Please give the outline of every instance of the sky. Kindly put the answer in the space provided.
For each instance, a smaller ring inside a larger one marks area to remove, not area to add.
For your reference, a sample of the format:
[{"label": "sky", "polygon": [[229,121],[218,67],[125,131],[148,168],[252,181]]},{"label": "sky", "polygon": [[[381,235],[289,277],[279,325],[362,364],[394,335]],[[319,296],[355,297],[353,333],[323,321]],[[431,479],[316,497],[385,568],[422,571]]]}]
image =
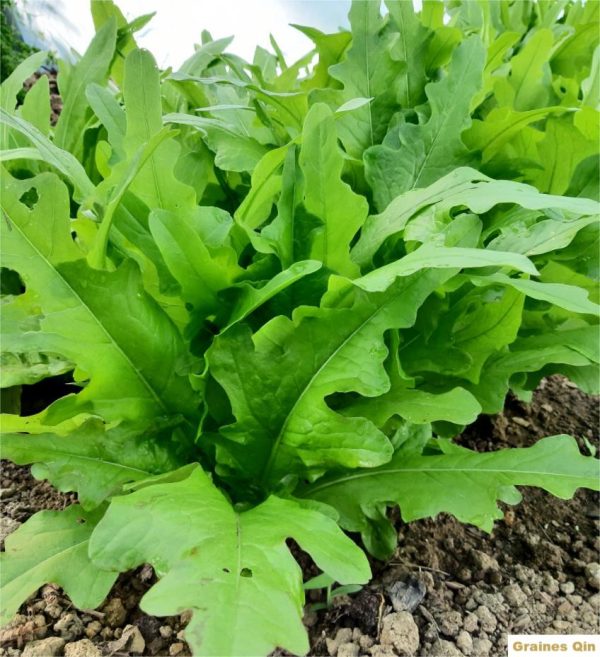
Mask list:
[{"label": "sky", "polygon": [[[269,48],[269,33],[274,35],[287,58],[293,61],[311,49],[311,42],[302,34],[287,24],[292,23],[311,25],[325,31],[335,31],[341,26],[346,26],[350,0],[115,0],[127,19],[155,11],[157,16],[136,37],[138,44],[152,51],[160,66],[178,66],[193,53],[193,44],[199,42],[201,30],[206,29],[216,38],[235,35],[235,39],[229,50],[251,60],[256,44]],[[35,34],[44,35],[44,40],[50,40],[63,57],[71,47],[82,54],[94,34],[94,30],[88,3],[84,0],[17,0],[17,5],[26,16]],[[54,9],[59,16],[52,15]]]},{"label": "sky", "polygon": [[[115,0],[128,20],[155,11],[157,16],[136,36],[137,44],[150,50],[161,67],[172,66],[176,69],[193,51],[193,44],[199,42],[201,31],[207,29],[215,39],[235,35],[234,43],[227,49],[251,61],[256,44],[269,49],[269,33],[273,34],[287,59],[294,61],[310,50],[313,44],[303,34],[291,27],[289,23],[314,26],[326,32],[336,31],[339,27],[348,25],[347,16],[351,0]],[[33,44],[41,47],[50,42],[61,57],[66,57],[71,48],[82,54],[95,33],[87,0],[16,0],[17,5],[25,16],[32,29],[28,37],[34,41],[38,35],[43,35],[43,40]],[[422,0],[414,0],[418,8]]]}]

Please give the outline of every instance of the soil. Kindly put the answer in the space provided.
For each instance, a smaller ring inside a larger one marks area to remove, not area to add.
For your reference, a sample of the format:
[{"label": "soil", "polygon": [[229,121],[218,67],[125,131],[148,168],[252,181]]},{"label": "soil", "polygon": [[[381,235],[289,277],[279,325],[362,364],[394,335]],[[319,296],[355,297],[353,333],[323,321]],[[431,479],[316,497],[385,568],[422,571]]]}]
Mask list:
[{"label": "soil", "polygon": [[[313,611],[311,606],[323,602],[323,592],[310,592],[305,619],[311,638],[311,655],[392,657],[396,655],[432,657],[497,657],[506,655],[506,634],[600,634],[600,507],[597,493],[581,489],[571,501],[559,500],[537,489],[526,489],[521,506],[504,507],[505,517],[489,535],[444,515],[406,525],[396,516],[399,544],[394,557],[386,563],[373,562],[374,580],[357,594],[334,597],[329,608]],[[70,657],[98,657],[102,655],[190,655],[182,633],[188,617],[152,618],[139,610],[138,601],[156,579],[150,567],[146,566],[122,575],[99,611],[77,611],[59,588],[49,584],[26,601],[12,623],[0,632],[0,657],[41,657],[49,654]],[[576,437],[584,454],[598,444],[600,419],[598,398],[584,395],[563,377],[544,379],[529,405],[509,397],[503,415],[481,417],[457,441],[480,452],[510,446],[529,446],[544,435],[567,433]],[[46,482],[36,482],[27,470],[5,462],[1,476],[2,538],[39,509],[61,509],[75,498],[55,492]],[[306,576],[314,574],[307,563]]]},{"label": "soil", "polygon": [[57,70],[53,67],[49,66],[42,69],[34,74],[26,80],[23,86],[26,93],[35,83],[40,77],[47,76],[49,81],[50,101],[50,122],[51,126],[55,126],[62,110],[62,99],[58,91],[57,74]]}]

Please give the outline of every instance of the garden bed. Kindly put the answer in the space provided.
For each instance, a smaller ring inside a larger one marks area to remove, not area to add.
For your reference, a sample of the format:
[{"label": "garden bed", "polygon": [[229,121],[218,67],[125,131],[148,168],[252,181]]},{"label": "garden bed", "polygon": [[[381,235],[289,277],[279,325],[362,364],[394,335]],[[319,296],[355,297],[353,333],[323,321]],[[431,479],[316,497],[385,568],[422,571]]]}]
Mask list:
[{"label": "garden bed", "polygon": [[[311,635],[311,654],[320,655],[389,657],[399,655],[495,657],[506,654],[506,633],[574,633],[591,634],[599,632],[600,587],[600,517],[597,493],[581,489],[571,501],[562,501],[536,489],[525,491],[522,505],[506,508],[505,517],[489,535],[446,516],[405,524],[398,520],[399,547],[389,563],[373,562],[374,580],[355,595],[334,598],[330,609],[317,612],[307,611],[305,619]],[[156,578],[148,566],[121,576],[100,611],[77,611],[59,589],[48,584],[23,605],[14,623],[2,630],[0,656],[64,654],[70,657],[92,657],[99,655],[189,655],[181,633],[187,617],[152,618],[139,610],[138,601]],[[584,453],[590,443],[598,446],[599,400],[584,394],[560,376],[543,381],[529,406],[509,397],[504,414],[492,417],[483,416],[459,438],[463,445],[482,451],[507,447],[528,446],[544,435],[568,433],[577,437]],[[56,493],[47,483],[34,481],[27,469],[4,462],[1,479],[3,511],[2,537],[40,509],[61,509],[73,501],[73,496]],[[322,591],[308,593],[309,605],[322,600]],[[307,562],[307,576],[314,574]]]}]

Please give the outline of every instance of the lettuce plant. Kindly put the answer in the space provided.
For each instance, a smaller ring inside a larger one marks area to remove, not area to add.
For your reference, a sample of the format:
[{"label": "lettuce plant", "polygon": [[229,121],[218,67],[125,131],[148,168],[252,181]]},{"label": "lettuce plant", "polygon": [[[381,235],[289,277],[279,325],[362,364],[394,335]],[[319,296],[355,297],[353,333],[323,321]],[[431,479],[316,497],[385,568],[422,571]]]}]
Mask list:
[{"label": "lettuce plant", "polygon": [[40,511],[8,538],[2,560],[2,617],[6,622],[25,599],[46,582],[57,582],[81,609],[100,605],[120,572],[150,562],[159,578],[140,603],[149,614],[193,613],[185,635],[195,655],[262,655],[279,646],[298,654],[309,650],[302,619],[302,573],[285,540],[293,538],[332,582],[353,586],[370,580],[366,554],[343,530],[359,533],[365,550],[382,559],[395,549],[396,537],[386,509],[397,504],[405,521],[447,513],[489,531],[501,514],[497,502],[518,503],[518,486],[536,486],[568,499],[578,487],[598,488],[597,460],[582,455],[573,436],[549,436],[531,447],[476,453],[451,440],[481,413],[499,413],[508,389],[526,400],[543,376],[561,372],[589,393],[598,385],[598,3],[561,0],[540,2],[430,1],[416,14],[410,2],[387,1],[384,16],[377,2],[354,1],[349,17],[351,29],[327,35],[311,27],[297,27],[315,43],[311,54],[289,64],[273,39],[274,54],[258,47],[251,64],[226,51],[230,41],[208,36],[178,71],[158,69],[150,53],[136,46],[135,33],[150,17],[130,22],[108,1],[91,3],[97,34],[77,64],[61,66],[59,80],[63,108],[57,126],[49,126],[48,82],[42,76],[16,108],[23,81],[40,66],[45,53],[32,55],[3,83],[0,115],[2,142],[3,385],[14,387],[70,371],[73,390],[36,415],[3,414],[3,455],[64,491],[76,491],[79,502],[62,511]]}]

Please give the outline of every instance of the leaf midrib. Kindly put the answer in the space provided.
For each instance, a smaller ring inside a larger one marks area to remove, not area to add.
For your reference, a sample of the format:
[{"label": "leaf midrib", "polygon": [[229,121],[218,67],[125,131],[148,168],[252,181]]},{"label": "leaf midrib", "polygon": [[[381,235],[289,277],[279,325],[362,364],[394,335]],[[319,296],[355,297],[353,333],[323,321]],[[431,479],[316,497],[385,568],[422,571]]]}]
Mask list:
[{"label": "leaf midrib", "polygon": [[[148,109],[150,105],[148,98],[148,90],[146,84],[141,84],[141,103],[144,109],[142,114],[143,118],[143,129],[147,142],[151,139],[154,134],[150,128],[149,119],[150,110]],[[150,167],[154,190],[157,198],[159,208],[166,208],[156,164],[155,153],[152,153],[147,163]],[[137,61],[139,70],[138,75],[143,78],[144,68],[143,62]],[[145,168],[142,166],[135,177]]]},{"label": "leaf midrib", "polygon": [[[449,121],[456,116],[456,107],[453,103],[452,109],[444,114],[438,127],[434,134],[431,144],[421,164],[417,170],[417,174],[411,187],[411,189],[417,188],[422,175],[432,154],[436,149],[437,140],[445,130],[445,128]],[[471,72],[471,67],[469,66],[464,68],[455,88],[461,88],[465,79]],[[458,142],[462,143],[461,135],[466,129],[463,122],[461,128],[458,133],[457,138]],[[425,125],[429,126],[431,120]]]},{"label": "leaf midrib", "polygon": [[508,308],[505,308],[501,316],[496,318],[493,324],[481,327],[478,331],[461,339],[456,339],[455,345],[463,345],[479,339],[494,331],[499,326],[504,325],[506,319],[521,300],[520,296],[516,296]]},{"label": "leaf midrib", "polygon": [[[106,466],[119,469],[128,470],[139,473],[146,476],[152,476],[152,473],[146,470],[122,464],[115,461],[110,461],[102,458],[79,454],[72,452],[65,451],[61,449],[53,449],[49,447],[42,447],[36,446],[35,449],[40,450],[36,453],[46,452],[46,456],[44,462],[39,456],[32,460],[26,459],[29,463],[40,462],[49,463],[48,457],[52,457],[54,455],[92,462],[101,466]],[[33,444],[35,439],[28,441],[28,444]],[[23,451],[27,450],[27,446],[22,447]],[[22,440],[23,436],[19,434],[18,438]],[[3,439],[6,440],[7,436]]]},{"label": "leaf midrib", "polygon": [[[558,473],[551,471],[521,470],[517,469],[513,470],[497,468],[489,468],[484,466],[476,467],[462,467],[458,468],[449,466],[444,468],[436,467],[419,468],[417,467],[411,468],[397,467],[384,470],[362,472],[349,474],[332,481],[328,482],[312,487],[306,492],[306,497],[312,497],[316,492],[353,481],[370,477],[400,475],[406,473],[419,473],[426,475],[433,473],[469,474],[482,475],[486,476],[490,474],[505,475],[514,474],[524,476],[550,476],[554,478],[575,479],[579,481],[583,478],[582,475]],[[421,457],[425,459],[429,457]]]},{"label": "leaf midrib", "polygon": [[385,302],[379,306],[369,315],[365,319],[357,328],[344,339],[313,374],[294,403],[292,407],[286,416],[273,446],[268,460],[261,477],[261,481],[264,485],[268,479],[269,474],[275,460],[277,452],[286,432],[287,427],[297,408],[307,393],[312,387],[315,380],[321,373],[346,345],[379,313],[400,294],[404,294],[410,286],[415,285],[420,279],[410,282],[408,286],[401,289],[398,294],[388,298]]}]

